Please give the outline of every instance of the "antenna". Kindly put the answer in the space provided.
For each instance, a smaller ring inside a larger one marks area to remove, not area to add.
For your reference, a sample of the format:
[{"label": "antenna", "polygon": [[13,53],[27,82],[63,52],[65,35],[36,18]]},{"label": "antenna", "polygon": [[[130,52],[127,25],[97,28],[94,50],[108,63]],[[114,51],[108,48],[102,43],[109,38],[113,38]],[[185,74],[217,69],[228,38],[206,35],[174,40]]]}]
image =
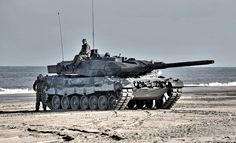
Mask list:
[{"label": "antenna", "polygon": [[59,28],[60,32],[60,35],[61,44],[62,56],[62,61],[64,61],[64,55],[63,44],[62,35],[61,24],[60,17],[60,13],[58,12]]},{"label": "antenna", "polygon": [[93,46],[93,50],[95,46],[94,43],[94,0],[92,0],[92,34]]}]

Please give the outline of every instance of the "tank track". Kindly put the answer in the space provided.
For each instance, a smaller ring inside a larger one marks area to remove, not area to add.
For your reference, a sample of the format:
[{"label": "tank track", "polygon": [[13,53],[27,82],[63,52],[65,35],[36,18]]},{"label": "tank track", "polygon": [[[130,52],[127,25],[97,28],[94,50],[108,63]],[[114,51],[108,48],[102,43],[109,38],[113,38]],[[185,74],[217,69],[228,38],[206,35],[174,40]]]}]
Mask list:
[{"label": "tank track", "polygon": [[182,94],[182,89],[180,88],[172,88],[171,90],[166,93],[169,95],[166,95],[170,97],[168,99],[165,95],[164,97],[166,101],[163,103],[164,104],[160,106],[160,109],[169,109],[173,107],[175,103],[179,100]]},{"label": "tank track", "polygon": [[120,93],[119,98],[116,105],[115,110],[124,110],[128,104],[129,102],[133,97],[133,90],[131,89],[122,89]]},{"label": "tank track", "polygon": [[[99,106],[96,107],[96,109],[92,109],[88,106],[86,109],[82,109],[80,104],[77,109],[72,109],[70,101],[68,104],[70,104],[68,109],[64,109],[63,110],[61,101],[63,97],[56,98],[58,99],[56,100],[61,100],[56,103],[61,105],[58,105],[58,108],[53,108],[52,103],[53,105],[53,101],[52,101],[54,96],[57,97],[59,96],[57,95],[50,95],[50,98],[48,98],[47,105],[52,111],[62,111],[79,110],[124,110],[129,102],[133,97],[133,89],[131,88],[125,88],[127,89],[122,89],[118,91],[115,93],[109,93],[109,92],[105,95],[107,98],[108,100],[111,96],[115,97],[113,104],[115,105],[110,106],[109,102],[107,101],[108,106],[106,108],[102,109],[99,108]],[[90,97],[95,95],[98,98],[102,95],[98,93],[98,94],[89,95],[85,96],[89,99]],[[72,98],[74,96],[81,99],[82,95],[68,95],[68,97]],[[96,104],[98,105],[100,103],[97,102]]]},{"label": "tank track", "polygon": [[129,108],[127,109],[171,109],[174,105],[180,98],[182,94],[182,88],[175,88],[171,87],[168,91],[164,93],[163,97],[161,99],[153,100],[131,100],[131,101],[127,107]]},{"label": "tank track", "polygon": [[[114,94],[107,94],[107,98],[108,98],[112,95],[115,95],[116,99],[115,105],[111,108],[104,109],[107,110],[123,110],[127,108],[130,109],[168,109],[172,108],[177,101],[178,101],[182,94],[182,89],[180,88],[172,88],[172,87],[163,95],[162,99],[145,101],[146,100],[138,100],[136,101],[132,100],[134,96],[133,94],[133,90],[132,88],[122,89]],[[50,105],[51,100],[49,100],[48,103],[49,103],[48,106],[51,110],[56,111],[62,111],[71,110],[73,109],[68,109],[64,110],[60,108],[61,109],[53,109],[51,103]],[[134,102],[136,102],[136,106],[130,106],[127,104],[134,104]],[[99,108],[95,109],[92,109],[88,108],[85,110],[100,110]],[[57,95],[51,95],[52,97]],[[99,93],[97,96],[99,97]],[[88,98],[90,97],[88,94]],[[76,110],[80,110],[82,109],[78,109]],[[141,107],[140,105],[141,102]]]}]

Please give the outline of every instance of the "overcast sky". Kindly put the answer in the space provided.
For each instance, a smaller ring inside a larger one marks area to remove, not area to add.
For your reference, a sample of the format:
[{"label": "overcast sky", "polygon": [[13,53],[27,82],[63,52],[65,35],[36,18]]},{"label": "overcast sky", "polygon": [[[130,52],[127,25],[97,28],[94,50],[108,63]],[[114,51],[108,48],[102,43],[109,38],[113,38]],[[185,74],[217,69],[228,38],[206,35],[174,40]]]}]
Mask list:
[{"label": "overcast sky", "polygon": [[[212,66],[236,66],[236,0],[94,0],[95,14],[95,48],[98,48],[101,53],[108,51],[112,55],[120,55],[142,59],[169,62],[173,62],[193,60],[213,59],[217,62]],[[60,9],[65,60],[72,60],[75,54],[80,51],[82,38],[86,38],[92,47],[91,0],[0,0],[0,66],[45,66],[51,64],[55,64],[62,60],[60,44],[59,26],[57,13]]]}]

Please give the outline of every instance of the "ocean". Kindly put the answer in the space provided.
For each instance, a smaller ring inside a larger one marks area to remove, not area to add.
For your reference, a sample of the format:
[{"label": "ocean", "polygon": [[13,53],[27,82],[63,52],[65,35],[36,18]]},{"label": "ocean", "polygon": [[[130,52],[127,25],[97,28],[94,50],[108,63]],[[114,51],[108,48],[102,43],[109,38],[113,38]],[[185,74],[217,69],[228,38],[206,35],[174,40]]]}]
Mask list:
[{"label": "ocean", "polygon": [[[185,86],[236,86],[236,67],[188,67],[186,68],[178,68],[166,69],[158,71],[159,72],[155,71],[151,75],[156,75],[156,74],[168,77],[177,78],[181,79],[184,82]],[[46,67],[0,67],[0,94],[7,94],[30,93],[35,93],[32,89],[32,85],[36,79],[37,75],[41,73],[41,74],[46,75],[47,71]]]}]

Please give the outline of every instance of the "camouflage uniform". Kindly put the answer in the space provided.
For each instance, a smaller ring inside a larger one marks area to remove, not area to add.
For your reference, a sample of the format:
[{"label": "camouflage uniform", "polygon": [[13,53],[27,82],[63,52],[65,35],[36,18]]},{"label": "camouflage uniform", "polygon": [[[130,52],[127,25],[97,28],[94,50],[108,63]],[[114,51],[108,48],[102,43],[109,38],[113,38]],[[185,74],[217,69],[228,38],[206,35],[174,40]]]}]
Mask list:
[{"label": "camouflage uniform", "polygon": [[35,108],[36,106],[36,111],[39,111],[40,103],[41,102],[42,102],[44,111],[46,111],[46,98],[45,93],[44,91],[46,87],[46,83],[43,78],[44,77],[40,77],[40,75],[39,75],[33,85],[33,88],[36,92],[36,103]]},{"label": "camouflage uniform", "polygon": [[91,49],[89,43],[88,45],[86,39],[83,39],[82,42],[83,43],[80,53],[77,55],[75,57],[73,61],[74,66],[75,64],[79,64],[81,61],[89,58],[91,54]]},{"label": "camouflage uniform", "polygon": [[90,46],[86,43],[85,42],[82,46],[82,48],[79,54],[80,57],[84,59],[85,58],[86,58],[90,57],[91,51]]}]

